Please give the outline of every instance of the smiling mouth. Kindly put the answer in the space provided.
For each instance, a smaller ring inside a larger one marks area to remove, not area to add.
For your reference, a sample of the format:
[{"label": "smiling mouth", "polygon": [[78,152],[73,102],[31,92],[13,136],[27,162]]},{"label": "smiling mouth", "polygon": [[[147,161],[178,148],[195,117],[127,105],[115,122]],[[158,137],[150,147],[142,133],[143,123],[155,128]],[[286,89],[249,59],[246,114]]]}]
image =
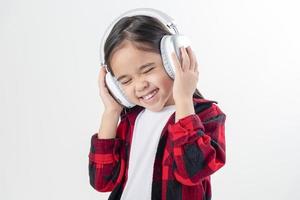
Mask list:
[{"label": "smiling mouth", "polygon": [[159,89],[156,89],[154,90],[150,93],[147,95],[141,97],[139,98],[145,102],[148,102],[152,100],[155,95],[157,94],[158,90]]}]

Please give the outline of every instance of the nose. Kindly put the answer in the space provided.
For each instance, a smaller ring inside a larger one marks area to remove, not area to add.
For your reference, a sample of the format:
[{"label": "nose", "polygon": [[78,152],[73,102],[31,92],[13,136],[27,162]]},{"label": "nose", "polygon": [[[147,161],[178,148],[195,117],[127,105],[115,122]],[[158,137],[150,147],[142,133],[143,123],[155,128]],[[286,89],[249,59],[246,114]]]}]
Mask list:
[{"label": "nose", "polygon": [[142,80],[138,80],[136,83],[136,90],[139,92],[141,92],[147,88],[149,84],[148,81],[141,79]]}]

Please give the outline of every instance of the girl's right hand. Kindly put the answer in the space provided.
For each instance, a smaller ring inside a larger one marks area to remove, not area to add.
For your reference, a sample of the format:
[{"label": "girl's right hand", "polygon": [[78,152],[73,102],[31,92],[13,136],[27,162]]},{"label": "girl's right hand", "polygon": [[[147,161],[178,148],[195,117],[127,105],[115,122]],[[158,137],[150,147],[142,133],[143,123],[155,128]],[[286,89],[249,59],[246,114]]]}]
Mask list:
[{"label": "girl's right hand", "polygon": [[100,69],[98,77],[98,81],[99,93],[102,100],[104,104],[106,112],[107,111],[109,111],[121,113],[122,109],[123,111],[124,106],[120,104],[113,98],[109,92],[107,85],[106,87],[105,79],[106,71],[105,67],[101,66]]}]

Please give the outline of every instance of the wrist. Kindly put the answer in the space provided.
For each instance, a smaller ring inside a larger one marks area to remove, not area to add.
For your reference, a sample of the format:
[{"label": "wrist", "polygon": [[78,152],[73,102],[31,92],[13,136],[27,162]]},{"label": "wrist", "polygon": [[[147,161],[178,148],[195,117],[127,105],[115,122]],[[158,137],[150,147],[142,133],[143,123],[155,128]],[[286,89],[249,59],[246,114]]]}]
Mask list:
[{"label": "wrist", "polygon": [[122,111],[116,110],[105,109],[103,113],[103,114],[107,115],[111,115],[115,116],[118,115],[119,116],[120,115]]},{"label": "wrist", "polygon": [[193,98],[177,98],[179,99],[174,99],[175,105],[182,105],[193,104]]},{"label": "wrist", "polygon": [[185,117],[192,114],[196,114],[195,113],[194,105],[192,100],[180,100],[180,102],[177,101],[175,104],[176,110],[175,118],[175,122],[176,122]]}]

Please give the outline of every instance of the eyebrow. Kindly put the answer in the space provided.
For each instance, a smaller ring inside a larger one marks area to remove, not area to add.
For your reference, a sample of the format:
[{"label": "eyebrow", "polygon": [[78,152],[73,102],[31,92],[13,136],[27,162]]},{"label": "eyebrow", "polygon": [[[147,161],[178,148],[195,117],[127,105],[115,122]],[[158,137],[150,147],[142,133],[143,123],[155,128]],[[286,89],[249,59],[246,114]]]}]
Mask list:
[{"label": "eyebrow", "polygon": [[[140,71],[145,68],[151,66],[155,64],[154,62],[152,62],[144,64],[139,67],[139,71]],[[129,75],[124,74],[126,75],[123,75],[117,78],[117,81],[119,81]]]}]

